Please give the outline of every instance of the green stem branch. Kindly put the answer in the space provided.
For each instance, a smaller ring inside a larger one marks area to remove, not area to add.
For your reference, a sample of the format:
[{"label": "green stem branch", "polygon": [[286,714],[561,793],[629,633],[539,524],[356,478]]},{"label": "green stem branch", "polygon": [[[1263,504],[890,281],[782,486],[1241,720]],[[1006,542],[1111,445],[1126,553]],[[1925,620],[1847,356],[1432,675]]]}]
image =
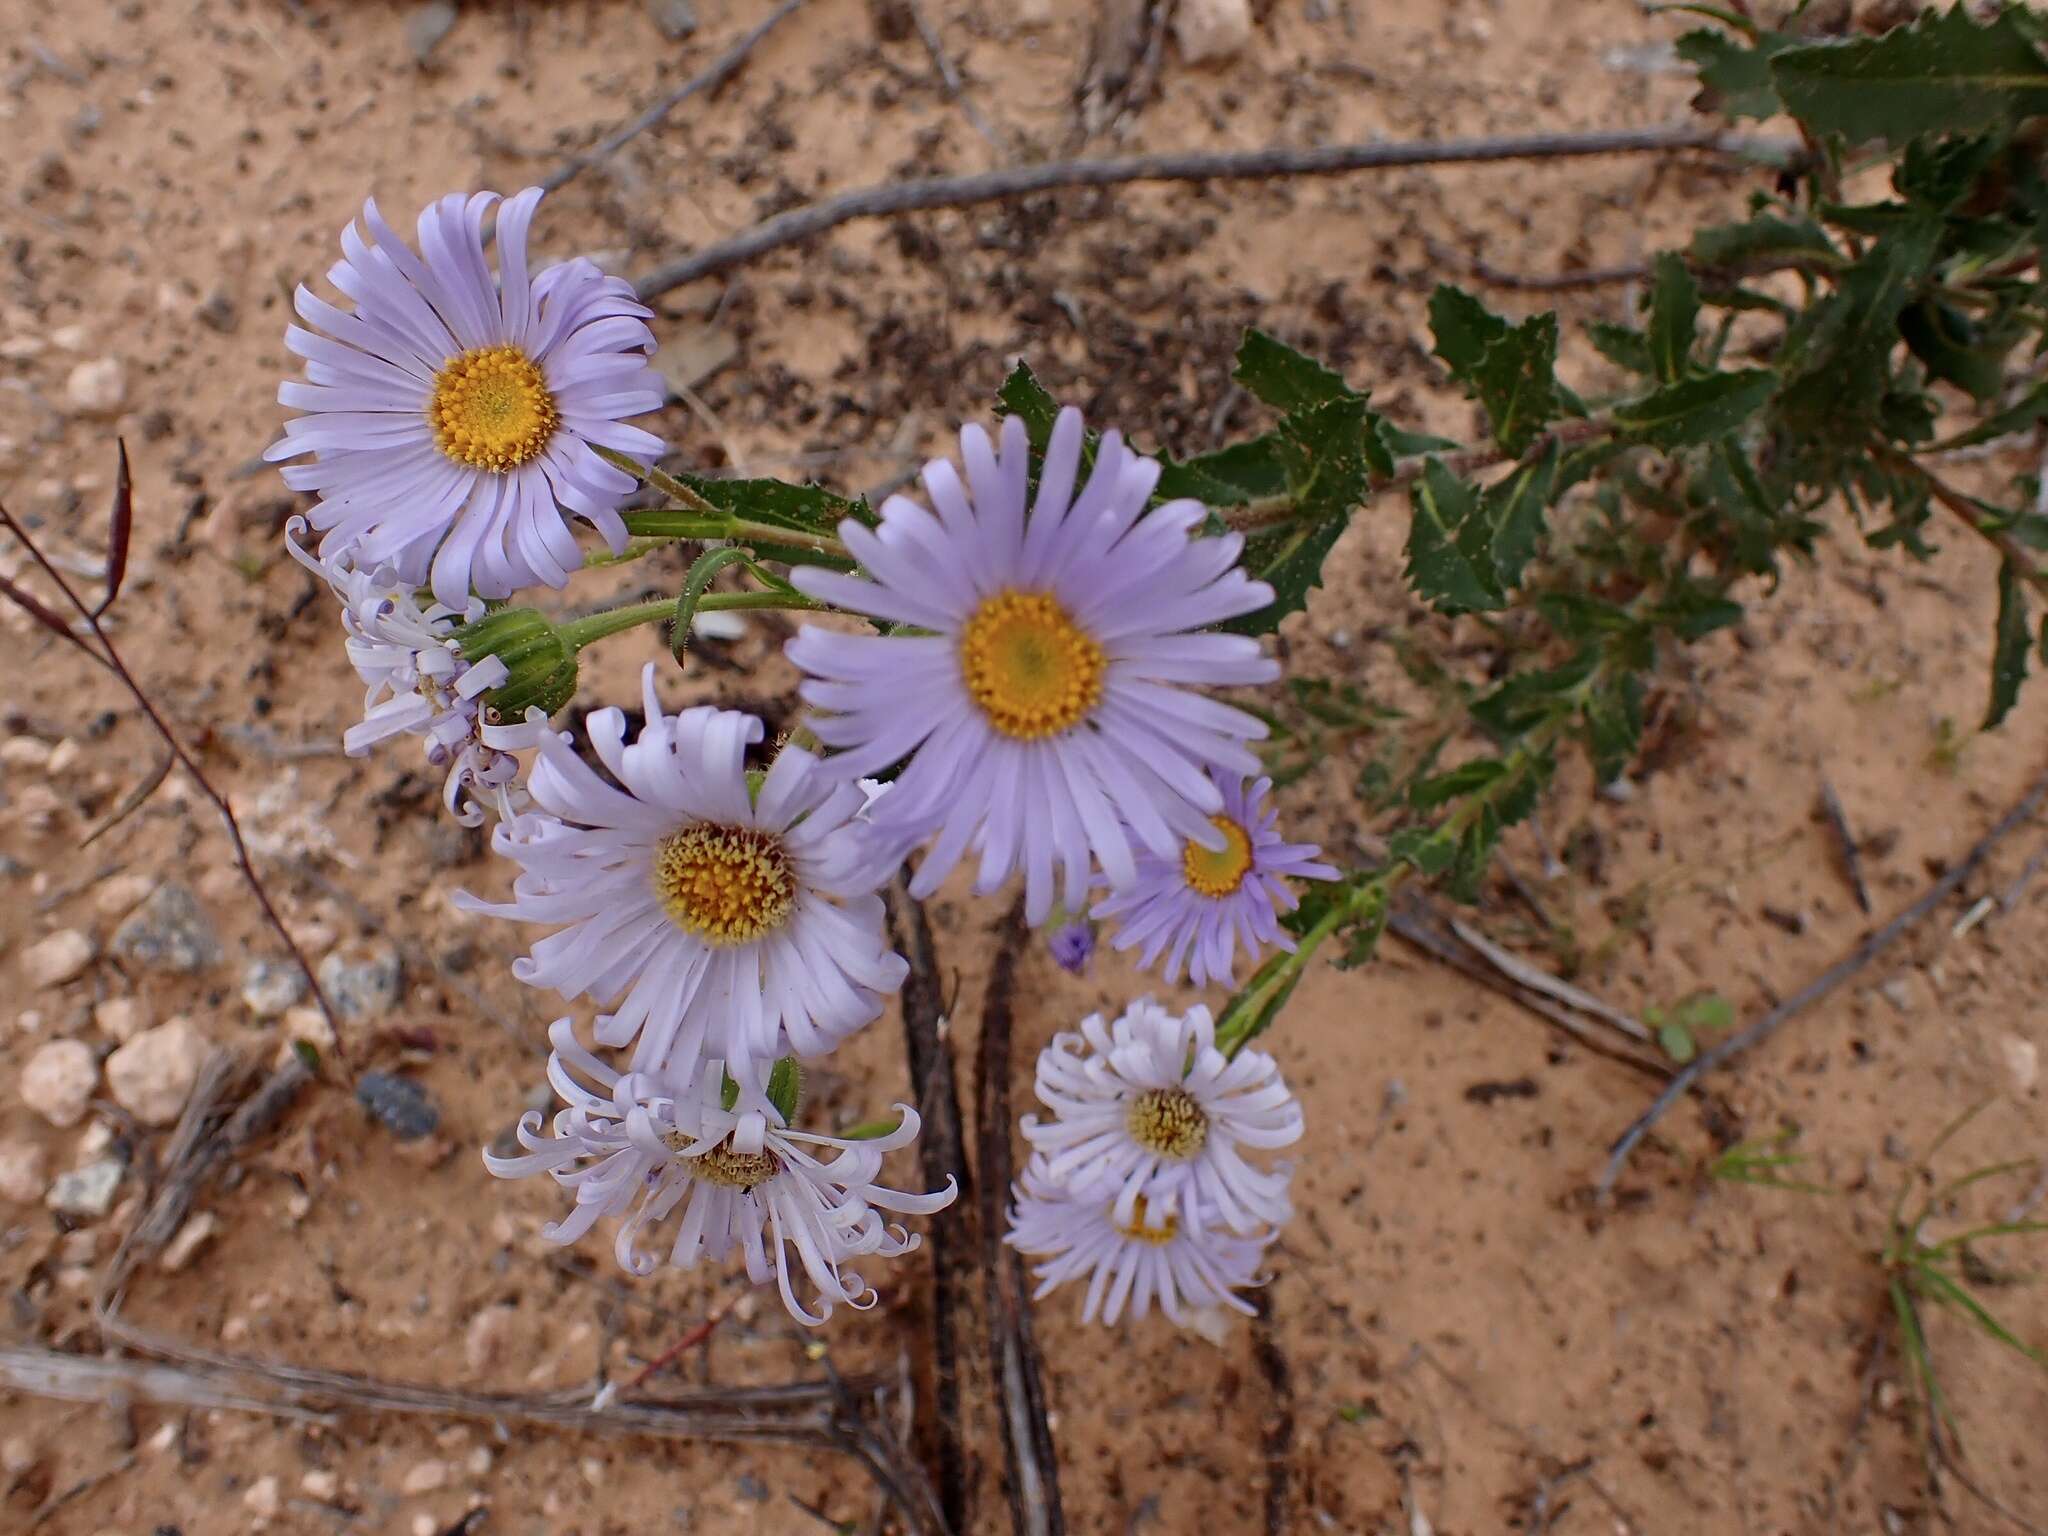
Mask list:
[{"label": "green stem branch", "polygon": [[[668,620],[675,616],[677,602],[672,598],[662,598],[606,610],[557,625],[557,634],[574,653],[598,640],[646,624]],[[724,611],[774,610],[817,611],[824,606],[797,595],[778,592],[707,593],[696,605],[696,613]]]}]

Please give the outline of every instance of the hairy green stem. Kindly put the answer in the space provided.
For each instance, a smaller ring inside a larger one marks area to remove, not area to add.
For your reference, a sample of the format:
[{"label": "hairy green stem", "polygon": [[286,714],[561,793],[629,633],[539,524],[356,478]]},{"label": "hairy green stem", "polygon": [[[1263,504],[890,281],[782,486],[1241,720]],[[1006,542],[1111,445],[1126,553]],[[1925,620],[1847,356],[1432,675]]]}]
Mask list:
[{"label": "hairy green stem", "polygon": [[[576,653],[596,641],[641,625],[671,619],[677,610],[674,598],[663,598],[609,609],[557,625],[557,632],[566,646]],[[708,593],[697,603],[696,612],[763,610],[817,610],[824,606],[794,594],[775,592]]]}]

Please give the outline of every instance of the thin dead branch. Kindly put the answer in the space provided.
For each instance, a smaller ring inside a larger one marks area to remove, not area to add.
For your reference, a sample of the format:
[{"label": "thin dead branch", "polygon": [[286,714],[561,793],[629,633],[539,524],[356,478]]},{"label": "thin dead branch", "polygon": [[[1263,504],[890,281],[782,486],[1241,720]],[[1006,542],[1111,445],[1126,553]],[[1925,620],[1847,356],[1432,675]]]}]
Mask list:
[{"label": "thin dead branch", "polygon": [[1065,1529],[1059,1490],[1057,1457],[1049,1427],[1041,1361],[1033,1334],[1027,1282],[1020,1255],[1001,1240],[1012,1173],[1011,1049],[1016,965],[1029,935],[1020,895],[1002,920],[986,992],[976,1056],[977,1185],[988,1347],[1005,1459],[1005,1483],[1015,1536],[1061,1536]]},{"label": "thin dead branch", "polygon": [[[918,1149],[926,1188],[936,1188],[950,1177],[959,1181],[962,1211],[974,1199],[965,1155],[955,1066],[933,933],[923,904],[909,895],[905,880],[884,891],[893,946],[908,959],[910,970],[900,994],[909,1069],[916,1106],[924,1123]],[[937,1470],[937,1493],[947,1528],[958,1533],[969,1530],[967,1453],[962,1432],[961,1354],[957,1313],[971,1290],[975,1261],[963,1221],[934,1222],[928,1238],[933,1257],[933,1412],[926,1426]]]},{"label": "thin dead branch", "polygon": [[1277,1340],[1274,1328],[1273,1288],[1269,1283],[1255,1294],[1252,1327],[1253,1357],[1270,1397],[1260,1438],[1266,1478],[1264,1494],[1264,1519],[1267,1536],[1284,1536],[1297,1528],[1290,1516],[1292,1454],[1295,1426],[1295,1409],[1291,1367]]},{"label": "thin dead branch", "polygon": [[1849,824],[1845,810],[1830,782],[1823,777],[1820,784],[1820,793],[1823,812],[1835,836],[1845,871],[1860,910],[1868,916],[1873,908],[1861,865],[1858,844]]},{"label": "thin dead branch", "polygon": [[2048,795],[2048,775],[2042,775],[1969,851],[1906,909],[1859,942],[1848,955],[1743,1030],[1717,1044],[1681,1069],[1652,1104],[1623,1131],[1613,1144],[1596,1188],[1600,1199],[1608,1198],[1632,1151],[1649,1129],[1707,1074],[1769,1038],[1786,1023],[1819,1002],[1919,924],[1965,883],[2012,832],[2032,819]]},{"label": "thin dead branch", "polygon": [[1685,127],[1546,134],[1439,141],[1386,142],[1234,151],[1184,151],[1014,166],[977,174],[926,178],[852,190],[776,215],[737,235],[659,267],[635,283],[642,301],[813,237],[851,220],[1009,199],[1061,189],[1149,181],[1197,181],[1354,173],[1361,171],[1516,160],[1551,160],[1592,156],[1699,151],[1781,160],[1798,149],[1790,142]]}]

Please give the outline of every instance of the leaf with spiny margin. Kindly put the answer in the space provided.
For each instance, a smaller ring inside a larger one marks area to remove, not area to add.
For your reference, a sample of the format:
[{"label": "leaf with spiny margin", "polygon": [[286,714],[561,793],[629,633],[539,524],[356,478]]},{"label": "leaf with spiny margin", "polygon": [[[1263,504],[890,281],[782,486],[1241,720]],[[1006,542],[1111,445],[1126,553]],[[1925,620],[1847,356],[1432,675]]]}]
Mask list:
[{"label": "leaf with spiny margin", "polygon": [[1486,410],[1496,440],[1508,452],[1519,455],[1561,407],[1554,373],[1558,336],[1555,313],[1535,314],[1516,326],[1489,311],[1472,295],[1442,284],[1432,294],[1429,311],[1436,354],[1448,365],[1454,379]]},{"label": "leaf with spiny margin", "polygon": [[1599,647],[1589,644],[1557,668],[1514,673],[1491,692],[1472,702],[1469,708],[1474,721],[1502,740],[1515,738],[1565,707],[1560,701],[1584,684],[1599,664]]},{"label": "leaf with spiny margin", "polygon": [[1468,547],[1467,525],[1478,520],[1479,499],[1472,487],[1442,465],[1441,461],[1432,457],[1410,491],[1412,517],[1407,549],[1407,572],[1411,588],[1440,612],[1449,614],[1500,609],[1505,601],[1496,579],[1490,550],[1475,556]]},{"label": "leaf with spiny margin", "polygon": [[1846,264],[1847,259],[1820,225],[1802,214],[1790,219],[1761,212],[1747,221],[1704,227],[1694,232],[1689,249],[1692,261],[1705,268],[1741,267],[1778,258],[1794,259],[1832,267]]},{"label": "leaf with spiny margin", "polygon": [[1930,377],[1948,381],[1982,402],[1995,398],[2005,386],[2005,359],[2020,337],[2020,326],[2011,319],[1994,317],[1988,325],[1952,306],[1924,298],[1906,308],[1899,317],[1899,331],[1913,354],[1925,365]]},{"label": "leaf with spiny margin", "polygon": [[1879,140],[1896,149],[1925,134],[1969,134],[2048,112],[2048,63],[2011,10],[1979,26],[1959,3],[1944,15],[1928,11],[1913,23],[1878,36],[1785,48],[1770,59],[1770,78],[1787,109],[1815,133],[1841,135],[1855,143]]},{"label": "leaf with spiny margin", "polygon": [[1982,728],[1989,729],[1998,726],[2014,706],[2027,669],[2030,638],[2024,575],[2010,558],[2001,564],[1998,593],[1999,597],[1989,705]]},{"label": "leaf with spiny margin", "polygon": [[1428,827],[1411,827],[1398,830],[1389,838],[1389,856],[1393,861],[1411,864],[1421,875],[1432,878],[1447,871],[1458,854],[1459,839],[1455,831],[1446,826],[1439,825]]},{"label": "leaf with spiny margin", "polygon": [[1382,418],[1378,426],[1378,436],[1393,459],[1417,457],[1432,453],[1454,450],[1461,446],[1456,441],[1431,434],[1405,430]]},{"label": "leaf with spiny margin", "polygon": [[1341,376],[1308,356],[1256,328],[1248,328],[1240,342],[1233,377],[1256,398],[1285,414],[1355,394]]},{"label": "leaf with spiny margin", "polygon": [[1594,693],[1584,706],[1586,741],[1597,781],[1604,784],[1620,778],[1641,739],[1643,727],[1643,684],[1638,676],[1629,672]]},{"label": "leaf with spiny margin", "polygon": [[1346,395],[1289,414],[1281,421],[1275,449],[1294,508],[1285,521],[1247,534],[1241,565],[1248,575],[1273,585],[1276,600],[1267,607],[1224,623],[1223,630],[1253,635],[1273,632],[1287,616],[1304,608],[1309,591],[1320,584],[1323,561],[1368,494],[1372,472],[1391,473],[1392,463],[1376,431],[1377,416],[1360,396]]},{"label": "leaf with spiny margin", "polygon": [[1282,438],[1276,433],[1270,433],[1183,461],[1162,460],[1162,472],[1154,494],[1163,500],[1189,496],[1213,507],[1241,505],[1257,499],[1283,494],[1287,488],[1287,469]]},{"label": "leaf with spiny margin", "polygon": [[1681,35],[1675,46],[1680,56],[1695,66],[1702,88],[1697,106],[1733,119],[1767,119],[1783,110],[1771,70],[1772,57],[1792,44],[1792,38],[1769,32],[1758,37],[1754,46],[1746,46],[1739,40],[1706,28]]},{"label": "leaf with spiny margin", "polygon": [[1617,426],[1628,435],[1656,447],[1670,449],[1706,442],[1734,431],[1764,405],[1777,385],[1775,373],[1755,369],[1695,376],[1667,384],[1641,398],[1615,407],[1613,414]]},{"label": "leaf with spiny margin", "polygon": [[1605,322],[1593,322],[1588,328],[1588,336],[1593,345],[1603,356],[1628,371],[1644,375],[1654,375],[1656,368],[1648,337],[1642,332],[1626,326]]},{"label": "leaf with spiny margin", "polygon": [[1019,361],[997,392],[997,400],[1005,414],[1017,416],[1024,422],[1031,445],[1035,451],[1042,454],[1048,441],[1059,410],[1059,404],[1037,379],[1029,366]]},{"label": "leaf with spiny margin", "polygon": [[[1561,446],[1553,439],[1536,459],[1521,465],[1482,493],[1480,515],[1466,525],[1482,533],[1496,582],[1503,593],[1517,586],[1528,563],[1536,554],[1546,527],[1545,518],[1561,456]],[[1481,552],[1468,542],[1468,552],[1476,561]]]},{"label": "leaf with spiny margin", "polygon": [[1489,803],[1481,806],[1459,838],[1454,857],[1443,886],[1446,895],[1455,902],[1469,905],[1477,902],[1481,896],[1486,873],[1503,831],[1500,815]]},{"label": "leaf with spiny margin", "polygon": [[1415,809],[1426,810],[1487,787],[1508,771],[1508,764],[1499,758],[1477,758],[1446,771],[1429,777],[1411,786],[1408,792],[1408,803]]},{"label": "leaf with spiny margin", "polygon": [[1688,372],[1695,340],[1700,306],[1698,287],[1680,257],[1668,251],[1656,258],[1647,339],[1656,377],[1667,383],[1683,378]]},{"label": "leaf with spiny margin", "polygon": [[2012,433],[2022,431],[2048,416],[2048,380],[2029,391],[2010,407],[1962,433],[1934,445],[1940,451],[1970,446]]},{"label": "leaf with spiny margin", "polygon": [[[796,485],[772,479],[718,479],[679,472],[673,477],[716,508],[757,523],[810,534],[835,536],[841,521],[850,518],[872,527],[878,520],[864,498],[849,499],[814,485]],[[775,558],[792,563],[820,560],[814,553],[778,545],[770,549],[768,535],[751,536],[749,542]],[[836,559],[824,563],[844,564]]]},{"label": "leaf with spiny margin", "polygon": [[1696,641],[1717,630],[1739,623],[1744,615],[1743,606],[1681,576],[1675,578],[1664,597],[1646,612],[1645,617],[1649,623],[1668,628],[1687,641]]}]

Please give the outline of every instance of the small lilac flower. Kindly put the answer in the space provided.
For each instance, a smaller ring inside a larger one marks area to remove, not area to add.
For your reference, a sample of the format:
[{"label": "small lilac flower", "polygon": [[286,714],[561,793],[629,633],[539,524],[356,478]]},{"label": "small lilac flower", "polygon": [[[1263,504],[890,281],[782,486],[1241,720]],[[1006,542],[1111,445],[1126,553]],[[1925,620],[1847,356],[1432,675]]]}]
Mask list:
[{"label": "small lilac flower", "polygon": [[1118,1217],[1110,1200],[1065,1188],[1050,1176],[1043,1155],[1034,1155],[1015,1184],[1006,1243],[1043,1260],[1032,1267],[1039,1282],[1033,1299],[1040,1299],[1071,1279],[1088,1278],[1082,1321],[1116,1325],[1128,1309],[1132,1320],[1143,1320],[1155,1301],[1171,1322],[1188,1327],[1199,1310],[1222,1305],[1250,1315],[1255,1308],[1235,1291],[1261,1282],[1260,1263],[1270,1235],[1256,1239],[1233,1235],[1218,1223],[1190,1226],[1175,1215],[1153,1212],[1140,1197],[1128,1219]]},{"label": "small lilac flower", "polygon": [[1077,1194],[1109,1200],[1117,1223],[1129,1226],[1141,1208],[1196,1230],[1218,1217],[1239,1233],[1259,1233],[1283,1225],[1292,1215],[1287,1193],[1292,1170],[1261,1171],[1244,1160],[1243,1149],[1271,1150],[1290,1145],[1303,1134],[1303,1114],[1269,1054],[1249,1048],[1228,1059],[1215,1046],[1212,1016],[1200,1005],[1179,1016],[1143,998],[1110,1024],[1097,1013],[1082,1021],[1080,1033],[1058,1033],[1037,1059],[1035,1093],[1054,1116],[1045,1122],[1026,1114],[1021,1132],[1046,1163],[1046,1175]]},{"label": "small lilac flower", "polygon": [[291,488],[319,494],[310,521],[367,569],[390,568],[411,587],[427,586],[451,610],[465,607],[471,591],[496,599],[539,582],[559,589],[583,558],[561,509],[592,523],[616,552],[628,537],[616,510],[635,482],[592,452],[593,443],[649,458],[660,455],[661,441],[621,420],[662,406],[665,391],[646,361],[655,341],[629,285],[579,257],[528,277],[526,235],[542,189],[532,187],[503,202],[497,221],[498,273],[488,267],[482,232],[496,193],[451,194],[426,207],[418,219],[418,255],[385,223],[372,199],[363,210],[367,241],[352,223],[341,235],[344,257],[328,275],[355,307],[341,309],[298,287],[294,307],[314,330],[288,326],[285,344],[306,360],[305,381],[284,383],[279,401],[304,412],[263,455],[274,462],[312,454],[314,461],[281,471]]},{"label": "small lilac flower", "polygon": [[1085,971],[1095,951],[1094,925],[1084,918],[1075,918],[1060,925],[1052,931],[1047,942],[1055,962],[1063,969],[1077,976]]},{"label": "small lilac flower", "polygon": [[1003,422],[999,455],[979,426],[961,431],[965,477],[946,459],[927,463],[922,482],[936,514],[900,495],[884,503],[878,528],[847,520],[839,528],[864,577],[801,566],[790,578],[806,594],[881,622],[918,627],[924,635],[852,635],[806,626],[786,649],[808,678],[800,694],[820,712],[809,726],[836,753],[827,766],[849,779],[908,761],[872,815],[878,834],[903,852],[935,834],[910,887],[928,897],[970,849],[980,856],[976,891],[988,893],[1022,870],[1028,922],[1043,923],[1055,900],[1055,865],[1061,870],[1065,904],[1078,910],[1097,864],[1117,890],[1137,877],[1132,839],[1165,859],[1187,842],[1221,846],[1211,819],[1222,806],[1210,767],[1252,774],[1258,761],[1243,743],[1267,733],[1261,721],[1187,688],[1271,682],[1279,670],[1251,638],[1210,632],[1208,625],[1270,605],[1273,589],[1238,569],[1241,536],[1195,537],[1207,510],[1187,498],[1146,510],[1161,466],[1130,451],[1114,430],[1100,437],[1091,475],[1076,495],[1083,441],[1080,412],[1064,409],[1051,432],[1034,503],[1028,493],[1029,448],[1021,420]]},{"label": "small lilac flower", "polygon": [[[809,1327],[823,1323],[838,1302],[865,1310],[878,1300],[872,1288],[842,1264],[861,1256],[895,1257],[919,1247],[919,1238],[884,1220],[881,1210],[927,1215],[948,1206],[958,1194],[954,1180],[932,1195],[907,1194],[876,1184],[885,1153],[913,1143],[921,1123],[909,1106],[897,1105],[898,1127],[883,1136],[851,1141],[789,1129],[772,1108],[721,1108],[722,1062],[708,1061],[694,1083],[677,1083],[659,1074],[617,1073],[580,1045],[567,1018],[552,1026],[549,1077],[565,1104],[545,1136],[540,1111],[527,1111],[516,1128],[525,1156],[483,1155],[490,1173],[507,1179],[545,1172],[575,1195],[571,1214],[541,1231],[549,1243],[572,1244],[603,1218],[624,1218],[614,1241],[617,1260],[628,1273],[644,1277],[660,1260],[639,1247],[640,1235],[682,1210],[667,1262],[685,1270],[739,1251],[755,1284],[774,1278],[789,1314]],[[791,1249],[818,1295],[812,1311],[797,1299],[792,1282]],[[833,1148],[838,1155],[822,1163],[808,1148]]]},{"label": "small lilac flower", "polygon": [[1120,950],[1143,945],[1139,965],[1148,969],[1165,953],[1165,980],[1177,982],[1185,961],[1193,985],[1234,981],[1235,952],[1241,947],[1254,958],[1263,945],[1293,951],[1295,941],[1282,930],[1277,917],[1299,905],[1286,878],[1328,880],[1338,878],[1337,869],[1320,861],[1319,847],[1281,842],[1270,798],[1271,779],[1260,778],[1248,788],[1242,776],[1213,773],[1223,803],[1211,826],[1223,839],[1220,849],[1190,841],[1169,857],[1139,856],[1136,882],[1093,906],[1091,916],[1119,924],[1111,945]]},{"label": "small lilac flower", "polygon": [[783,748],[753,793],[743,755],[764,733],[757,717],[703,706],[664,715],[650,663],[643,673],[644,726],[630,745],[619,709],[596,710],[584,723],[589,742],[616,784],[603,778],[557,734],[542,739],[527,784],[536,808],[496,828],[492,848],[523,866],[507,904],[458,898],[468,909],[525,922],[563,925],[513,965],[521,981],[617,1008],[596,1018],[597,1040],[614,1047],[636,1043],[632,1069],[689,1082],[706,1056],[727,1062],[746,1102],[763,1102],[766,1066],[782,1054],[817,1057],[877,1016],[908,968],[885,944],[879,886],[889,875],[860,816],[864,796],[858,786],[821,772],[816,758],[799,747]]}]

